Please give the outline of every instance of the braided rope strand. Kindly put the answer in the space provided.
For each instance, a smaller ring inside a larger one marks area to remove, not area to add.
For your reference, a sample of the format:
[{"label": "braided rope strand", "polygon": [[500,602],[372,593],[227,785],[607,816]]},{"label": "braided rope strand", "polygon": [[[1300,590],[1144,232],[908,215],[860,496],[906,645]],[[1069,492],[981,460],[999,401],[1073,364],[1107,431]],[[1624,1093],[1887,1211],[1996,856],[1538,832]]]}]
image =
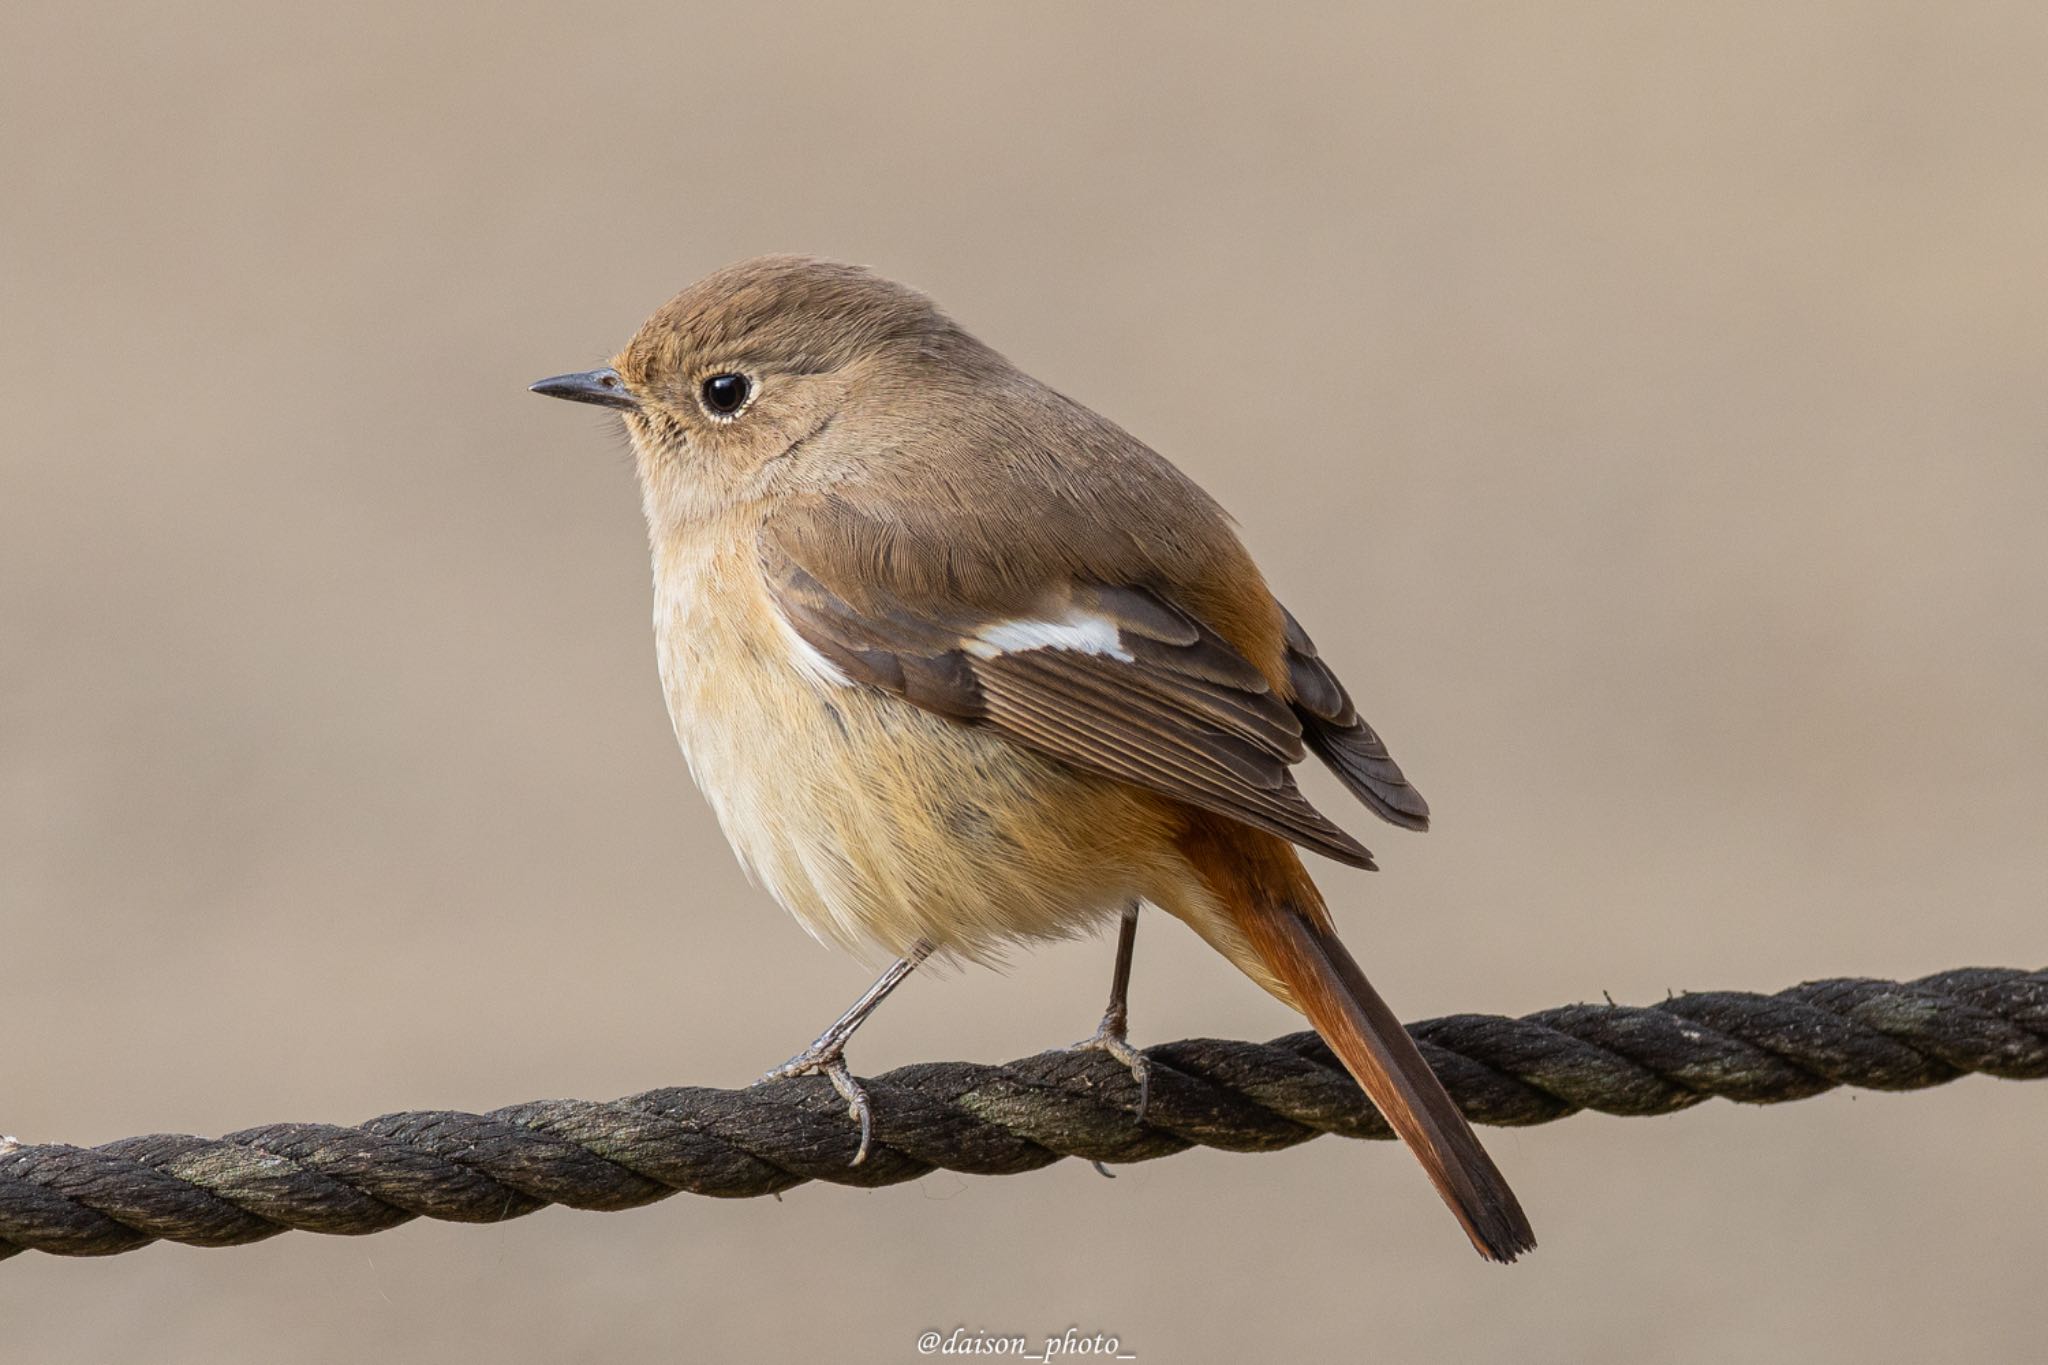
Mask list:
[{"label": "braided rope strand", "polygon": [[[1314,1033],[1295,1033],[1264,1044],[1198,1038],[1146,1048],[1153,1079],[1144,1123],[1135,1122],[1137,1088],[1123,1065],[1099,1052],[1054,1051],[1002,1065],[949,1062],[908,1065],[865,1082],[875,1111],[875,1146],[865,1164],[849,1165],[859,1138],[831,1084],[814,1076],[739,1090],[676,1086],[607,1102],[543,1099],[479,1115],[453,1111],[397,1112],[354,1126],[276,1123],[211,1139],[180,1135],[135,1136],[91,1148],[0,1142],[0,1260],[26,1250],[71,1256],[116,1255],[161,1239],[199,1246],[244,1245],[291,1229],[355,1236],[420,1218],[494,1223],[554,1204],[601,1211],[637,1207],[683,1192],[727,1198],[774,1194],[813,1179],[868,1188],[914,1180],[936,1169],[991,1176],[1036,1170],[1066,1157],[1121,1163],[1164,1157],[1196,1145],[1241,1152],[1277,1151],[1326,1133],[1362,1139],[1392,1136],[1378,1113]],[[1674,1113],[1716,1096],[1757,1105],[1805,1098],[1842,1085],[1882,1090],[1924,1089],[1972,1072],[2013,1080],[2048,1078],[2048,972],[1974,967],[1903,982],[1850,978],[1814,981],[1771,995],[1719,991],[1680,995],[1650,1007],[1574,1004],[1515,1018],[1462,1014],[1412,1025],[1419,1046],[1468,1117],[1481,1124],[1523,1127],[1586,1111],[1638,1116]]]}]

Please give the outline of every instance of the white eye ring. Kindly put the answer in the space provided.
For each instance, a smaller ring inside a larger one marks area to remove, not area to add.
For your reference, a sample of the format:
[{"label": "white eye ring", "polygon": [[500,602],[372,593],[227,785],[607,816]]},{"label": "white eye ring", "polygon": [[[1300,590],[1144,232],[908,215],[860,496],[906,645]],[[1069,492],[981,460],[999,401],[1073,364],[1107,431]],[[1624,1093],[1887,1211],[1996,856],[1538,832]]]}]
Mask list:
[{"label": "white eye ring", "polygon": [[704,378],[697,387],[698,401],[708,416],[721,423],[735,420],[749,405],[756,393],[756,386],[750,377],[735,371],[719,371]]}]

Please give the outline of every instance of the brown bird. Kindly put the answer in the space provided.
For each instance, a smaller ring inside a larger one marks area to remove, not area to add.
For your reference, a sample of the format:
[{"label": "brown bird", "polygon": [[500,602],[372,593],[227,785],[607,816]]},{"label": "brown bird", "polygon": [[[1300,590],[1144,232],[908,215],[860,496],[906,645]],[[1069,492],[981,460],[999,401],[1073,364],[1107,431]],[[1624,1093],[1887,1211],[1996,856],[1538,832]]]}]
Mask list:
[{"label": "brown bird", "polygon": [[1372,855],[1303,798],[1289,769],[1312,750],[1372,812],[1403,828],[1426,828],[1428,809],[1295,619],[1277,602],[1219,506],[1175,467],[1114,424],[1020,371],[913,290],[852,266],[781,255],[740,262],[689,287],[656,313],[608,368],[539,381],[535,392],[621,410],[636,456],[652,552],[659,668],[676,735],[730,842],[753,876],[817,938],[899,959],[828,1031],[769,1077],[823,1072],[848,1100],[867,1153],[871,1111],[842,1058],[846,1040],[885,995],[931,954],[985,964],[1016,943],[1069,937],[1122,917],[1111,1002],[1091,1045],[1120,1058],[1145,1089],[1146,1066],[1126,1040],[1126,992],[1138,906],[1150,903],[1181,920],[1267,991],[1304,1013],[1418,1158],[1482,1255],[1508,1262],[1535,1242],[1512,1192],[1400,1024],[1342,944],[1295,846],[1365,869]]}]

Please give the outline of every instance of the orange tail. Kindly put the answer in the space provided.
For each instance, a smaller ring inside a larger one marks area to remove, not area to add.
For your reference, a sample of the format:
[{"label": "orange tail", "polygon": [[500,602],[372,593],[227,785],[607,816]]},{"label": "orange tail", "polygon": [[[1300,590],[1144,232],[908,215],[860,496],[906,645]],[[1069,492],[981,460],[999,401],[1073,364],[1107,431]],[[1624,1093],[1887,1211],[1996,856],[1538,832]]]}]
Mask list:
[{"label": "orange tail", "polygon": [[1332,931],[1322,899],[1290,846],[1260,831],[1209,825],[1182,844],[1214,893],[1225,903],[1256,962],[1237,964],[1266,985],[1276,980],[1344,1064],[1421,1164],[1481,1255],[1505,1263],[1536,1246],[1533,1230],[1510,1188],[1404,1028]]}]

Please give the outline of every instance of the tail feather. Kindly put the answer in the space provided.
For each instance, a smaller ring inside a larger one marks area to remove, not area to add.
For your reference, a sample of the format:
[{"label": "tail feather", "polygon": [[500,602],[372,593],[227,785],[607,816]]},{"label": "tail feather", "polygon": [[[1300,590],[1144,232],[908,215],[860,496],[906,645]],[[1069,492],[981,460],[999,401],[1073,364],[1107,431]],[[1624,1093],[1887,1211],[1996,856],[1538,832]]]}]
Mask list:
[{"label": "tail feather", "polygon": [[1204,934],[1256,980],[1303,1012],[1417,1158],[1481,1255],[1506,1263],[1536,1246],[1533,1231],[1511,1189],[1404,1028],[1336,936],[1319,893],[1292,847],[1276,837],[1207,817],[1194,822],[1180,845],[1226,913],[1234,932]]},{"label": "tail feather", "polygon": [[1514,1194],[1404,1028],[1339,941],[1289,906],[1239,913],[1240,924],[1268,967],[1290,988],[1302,1010],[1417,1158],[1481,1255],[1507,1263],[1534,1247],[1536,1237]]}]

